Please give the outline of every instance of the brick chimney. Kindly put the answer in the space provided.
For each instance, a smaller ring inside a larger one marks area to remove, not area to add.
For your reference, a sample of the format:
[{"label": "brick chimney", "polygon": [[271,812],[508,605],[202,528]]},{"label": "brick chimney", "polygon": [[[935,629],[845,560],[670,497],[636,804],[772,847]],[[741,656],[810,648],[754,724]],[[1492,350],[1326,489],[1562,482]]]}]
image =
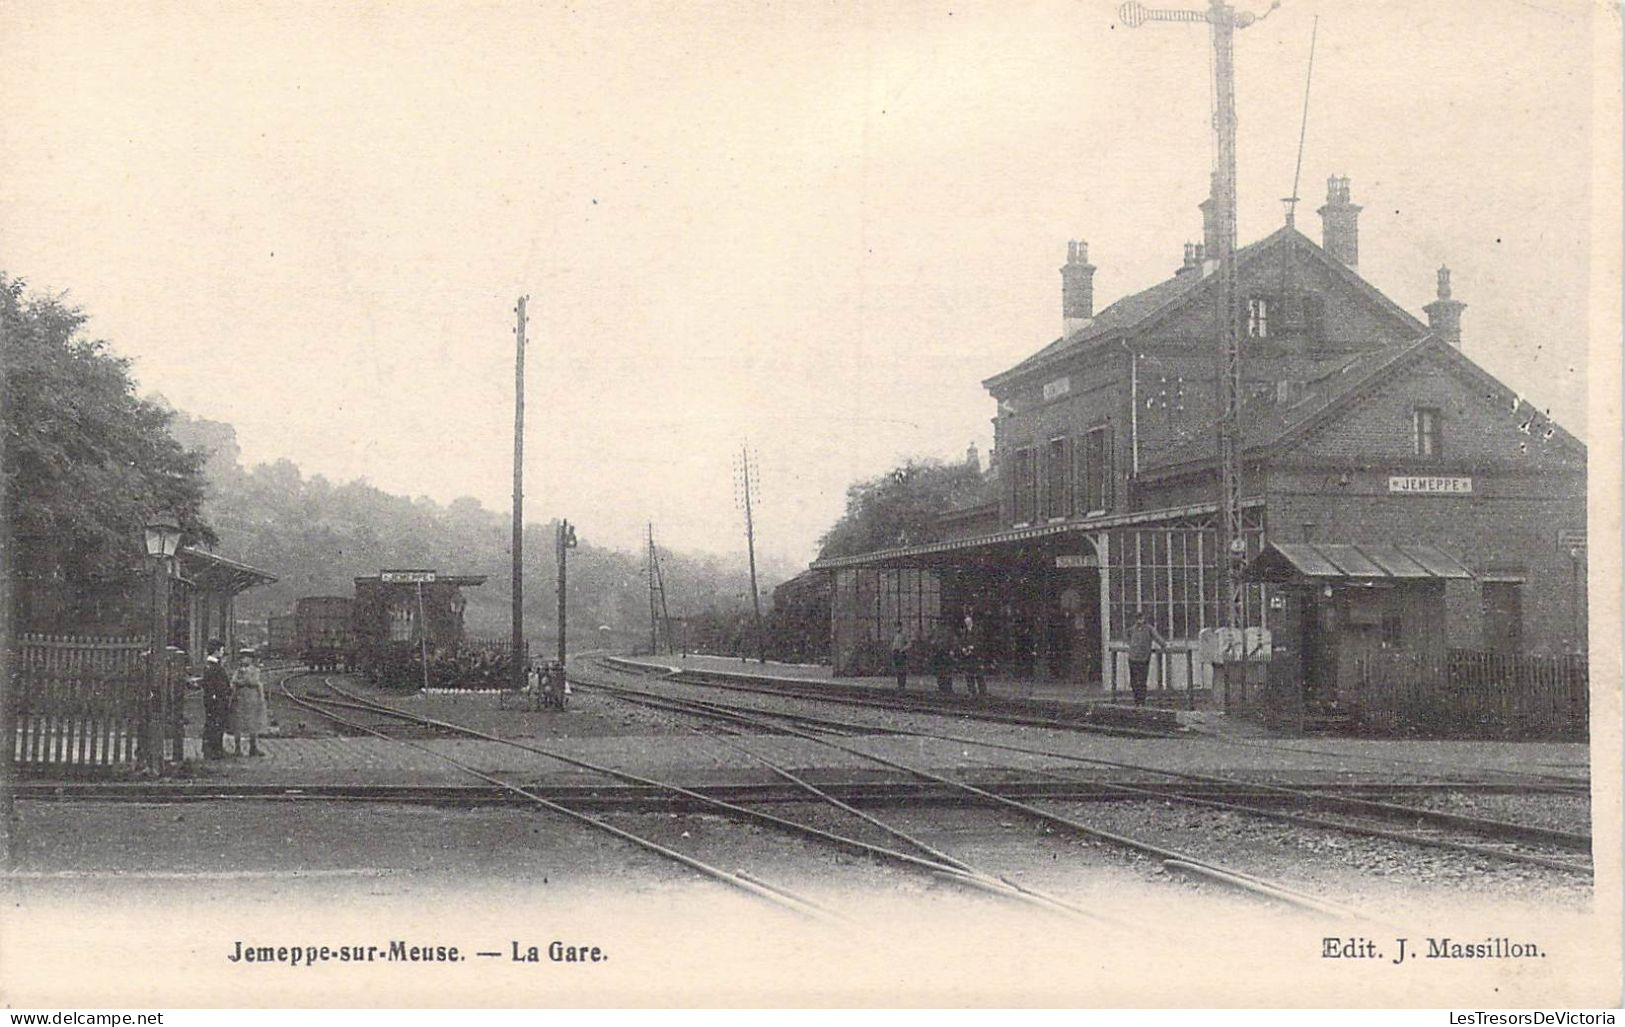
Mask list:
[{"label": "brick chimney", "polygon": [[[1217,174],[1213,173],[1210,180],[1210,195],[1199,204],[1203,221],[1203,242],[1201,246],[1206,259],[1212,259],[1216,261],[1221,254],[1222,244],[1221,239],[1222,233],[1219,221],[1219,214],[1216,196],[1218,188]],[[1198,259],[1198,266],[1204,265],[1205,259]]]},{"label": "brick chimney", "polygon": [[1467,305],[1452,298],[1450,271],[1447,266],[1441,266],[1437,273],[1437,299],[1423,308],[1428,317],[1430,330],[1456,348],[1461,349],[1461,314]]},{"label": "brick chimney", "polygon": [[1184,246],[1183,264],[1175,273],[1176,277],[1195,271],[1200,271],[1204,262],[1205,246],[1199,243],[1195,244],[1187,242]]},{"label": "brick chimney", "polygon": [[1351,268],[1358,268],[1358,214],[1363,208],[1350,202],[1350,181],[1348,177],[1331,176],[1328,180],[1328,191],[1327,202],[1318,210],[1323,222],[1323,247],[1330,255]]},{"label": "brick chimney", "polygon": [[1070,241],[1068,245],[1067,263],[1060,269],[1063,282],[1063,337],[1068,336],[1087,326],[1093,319],[1093,277],[1096,267],[1088,262],[1087,241]]}]

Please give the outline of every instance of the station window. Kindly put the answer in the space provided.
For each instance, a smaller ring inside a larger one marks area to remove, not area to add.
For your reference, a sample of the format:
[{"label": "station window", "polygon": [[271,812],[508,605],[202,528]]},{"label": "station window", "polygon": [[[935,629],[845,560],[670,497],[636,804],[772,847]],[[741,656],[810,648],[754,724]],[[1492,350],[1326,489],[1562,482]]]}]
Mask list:
[{"label": "station window", "polygon": [[1252,297],[1247,300],[1246,321],[1246,332],[1249,337],[1256,338],[1264,338],[1268,336],[1268,321],[1270,312],[1268,299],[1261,297]]},{"label": "station window", "polygon": [[1112,468],[1112,456],[1109,427],[1100,427],[1090,431],[1084,436],[1083,443],[1079,448],[1078,475],[1082,512],[1088,513],[1108,510],[1111,500]]},{"label": "station window", "polygon": [[1413,411],[1413,426],[1414,448],[1416,456],[1433,457],[1442,455],[1442,431],[1440,414],[1436,408],[1418,407]]},{"label": "station window", "polygon": [[1013,521],[1019,524],[1031,523],[1036,515],[1036,501],[1037,477],[1035,463],[1035,452],[1033,448],[1027,447],[1016,450],[1013,463]]},{"label": "station window", "polygon": [[1048,442],[1045,452],[1045,517],[1050,518],[1064,517],[1071,513],[1072,502],[1068,455],[1068,439],[1056,437]]}]

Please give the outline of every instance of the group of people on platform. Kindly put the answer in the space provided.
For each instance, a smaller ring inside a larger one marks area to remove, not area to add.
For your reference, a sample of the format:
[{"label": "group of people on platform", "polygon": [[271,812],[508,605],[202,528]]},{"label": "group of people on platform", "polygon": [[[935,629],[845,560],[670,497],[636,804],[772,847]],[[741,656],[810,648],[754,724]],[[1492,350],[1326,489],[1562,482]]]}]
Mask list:
[{"label": "group of people on platform", "polygon": [[[941,620],[926,641],[929,647],[928,662],[939,692],[953,695],[956,677],[962,673],[965,679],[967,693],[973,696],[987,696],[987,676],[994,668],[994,660],[985,645],[979,644],[974,615],[966,613],[958,632],[952,632]],[[911,642],[900,619],[891,643],[891,656],[898,690],[906,690]]]},{"label": "group of people on platform", "polygon": [[239,650],[235,662],[227,664],[224,642],[212,639],[208,644],[201,684],[204,712],[202,740],[205,759],[225,758],[224,734],[233,734],[235,755],[243,756],[243,740],[249,740],[248,756],[259,757],[264,755],[259,745],[260,736],[269,732],[269,715],[263,679],[254,651],[250,649]]},{"label": "group of people on platform", "polygon": [[[940,620],[929,637],[929,665],[939,691],[945,694],[953,694],[956,674],[964,673],[968,693],[973,696],[987,696],[986,676],[994,670],[995,662],[985,646],[978,646],[975,617],[967,612],[957,633],[951,632]],[[1167,649],[1169,643],[1147,619],[1144,611],[1136,611],[1134,622],[1127,632],[1127,658],[1132,696],[1135,706],[1145,706],[1148,672],[1154,648]],[[911,641],[899,619],[891,644],[891,658],[899,692],[907,688]]]}]

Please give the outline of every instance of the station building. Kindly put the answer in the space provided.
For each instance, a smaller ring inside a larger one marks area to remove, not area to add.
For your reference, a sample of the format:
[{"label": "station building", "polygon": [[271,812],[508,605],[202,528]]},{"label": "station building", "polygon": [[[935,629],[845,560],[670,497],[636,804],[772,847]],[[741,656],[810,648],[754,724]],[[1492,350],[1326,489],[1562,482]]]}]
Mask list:
[{"label": "station building", "polygon": [[[1584,651],[1586,456],[1585,446],[1468,358],[1462,351],[1462,313],[1446,268],[1437,269],[1437,296],[1417,318],[1374,289],[1358,272],[1358,214],[1347,177],[1329,179],[1320,244],[1288,225],[1238,251],[1236,260],[1242,352],[1242,473],[1248,566],[1246,648],[1250,656],[1290,667],[1308,689],[1330,686],[1362,652],[1457,649],[1549,653]],[[814,563],[832,578],[832,656],[837,674],[884,673],[897,621],[922,653],[946,632],[964,633],[1007,674],[1098,687],[1127,681],[1125,633],[1140,609],[1172,644],[1156,673],[1172,688],[1208,686],[1222,617],[1217,524],[1217,261],[1206,256],[1218,232],[1209,200],[1205,244],[1189,244],[1173,277],[1095,311],[1088,245],[1071,242],[1061,271],[1063,332],[1033,355],[983,382],[996,405],[994,454],[982,502],[942,514],[934,541]]]}]

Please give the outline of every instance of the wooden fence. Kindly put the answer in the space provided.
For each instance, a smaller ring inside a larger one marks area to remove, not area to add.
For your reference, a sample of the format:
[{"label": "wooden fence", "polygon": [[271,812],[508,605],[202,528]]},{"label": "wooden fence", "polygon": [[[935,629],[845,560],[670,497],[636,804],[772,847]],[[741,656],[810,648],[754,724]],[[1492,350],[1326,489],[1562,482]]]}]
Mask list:
[{"label": "wooden fence", "polygon": [[12,757],[15,763],[113,767],[131,764],[136,760],[143,720],[148,644],[146,639],[100,638],[23,634],[18,639],[12,662],[12,678],[7,693],[14,730]]},{"label": "wooden fence", "polygon": [[1355,730],[1368,734],[1499,739],[1585,740],[1588,736],[1589,672],[1586,655],[1540,656],[1451,649],[1444,658],[1426,658],[1404,652],[1379,653],[1358,663],[1354,684],[1340,692],[1339,705],[1351,715]]}]

